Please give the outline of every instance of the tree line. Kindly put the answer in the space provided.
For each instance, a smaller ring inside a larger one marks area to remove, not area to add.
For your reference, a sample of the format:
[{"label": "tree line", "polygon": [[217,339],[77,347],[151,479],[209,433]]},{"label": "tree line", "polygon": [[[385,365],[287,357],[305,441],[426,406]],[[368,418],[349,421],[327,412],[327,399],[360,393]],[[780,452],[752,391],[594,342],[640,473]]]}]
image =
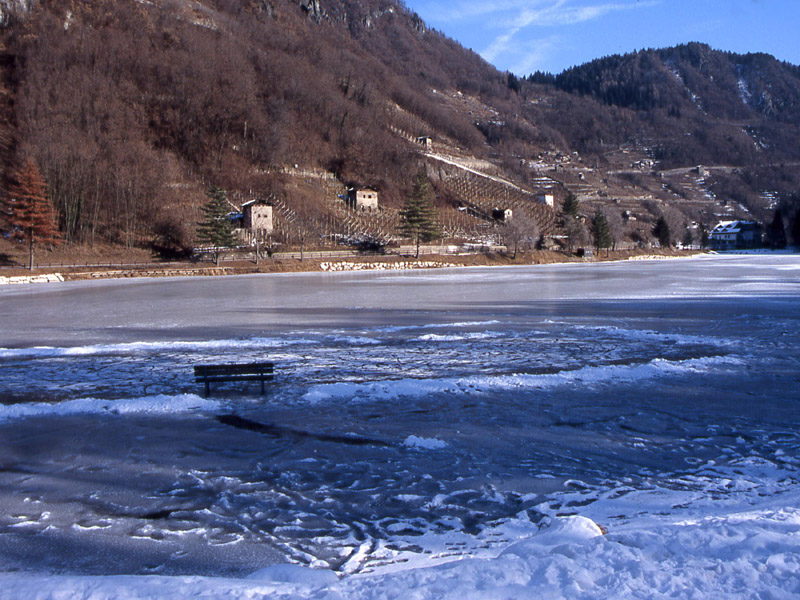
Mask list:
[{"label": "tree line", "polygon": [[503,87],[500,76],[491,84],[493,69],[437,32],[418,32],[420,20],[401,5],[368,28],[364,19],[377,10],[378,2],[348,3],[349,29],[334,22],[315,22],[294,3],[216,1],[212,27],[178,11],[180,4],[148,5],[99,0],[77,4],[55,0],[36,4],[32,13],[1,32],[5,46],[4,74],[14,101],[6,110],[4,128],[10,139],[4,179],[10,183],[12,170],[30,157],[41,171],[58,216],[58,227],[67,243],[109,242],[131,246],[147,243],[160,231],[189,244],[205,190],[211,184],[244,193],[274,186],[268,173],[288,164],[331,170],[344,183],[379,187],[385,204],[400,206],[408,172],[413,171],[416,155],[399,141],[391,126],[414,135],[438,133],[481,153],[484,139],[467,116],[451,112],[431,92],[432,87]]},{"label": "tree line", "polygon": [[[543,75],[524,78],[500,72],[441,33],[428,29],[417,15],[395,0],[329,0],[321,13],[296,0],[214,0],[195,13],[181,3],[155,4],[99,0],[77,3],[66,0],[44,0],[1,30],[0,79],[0,153],[4,159],[3,196],[7,201],[15,175],[29,159],[40,171],[56,213],[59,234],[66,243],[108,242],[132,247],[162,240],[171,245],[191,246],[209,185],[229,190],[231,196],[281,194],[282,178],[276,174],[285,166],[299,165],[332,171],[343,184],[376,186],[385,205],[401,209],[419,154],[396,134],[435,135],[478,157],[490,156],[523,185],[535,175],[524,163],[543,149],[578,150],[601,163],[607,150],[634,139],[651,139],[663,166],[706,163],[757,164],[775,156],[798,157],[799,125],[785,119],[792,109],[782,98],[792,98],[795,72],[758,56],[742,67],[766,72],[776,93],[771,101],[778,117],[762,120],[743,132],[742,127],[689,120],[686,97],[680,106],[683,118],[670,113],[672,88],[663,88],[664,68],[649,76],[647,62],[656,58],[646,52],[634,60],[618,57],[562,75],[561,83]],[[691,47],[676,57],[698,73],[724,63],[726,57]],[[284,197],[292,210],[310,221],[327,218],[322,204],[301,196]],[[601,89],[620,97],[597,98],[594,90],[583,97],[581,85],[599,73]],[[485,108],[474,113],[454,91],[480,99]],[[648,112],[630,109],[648,105],[656,95],[660,98]],[[771,145],[769,152],[756,149],[754,138]],[[723,103],[721,95],[708,94],[704,102]]]}]

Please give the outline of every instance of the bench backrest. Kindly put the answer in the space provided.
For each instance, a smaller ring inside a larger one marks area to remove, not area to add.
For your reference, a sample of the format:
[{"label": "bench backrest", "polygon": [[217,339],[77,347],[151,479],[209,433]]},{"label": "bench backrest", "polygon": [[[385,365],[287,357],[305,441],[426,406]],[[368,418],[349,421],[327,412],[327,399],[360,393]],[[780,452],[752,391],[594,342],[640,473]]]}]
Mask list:
[{"label": "bench backrest", "polygon": [[274,364],[270,362],[265,363],[235,364],[203,365],[196,365],[194,368],[195,376],[202,377],[211,377],[219,375],[228,375],[269,374],[273,373]]}]

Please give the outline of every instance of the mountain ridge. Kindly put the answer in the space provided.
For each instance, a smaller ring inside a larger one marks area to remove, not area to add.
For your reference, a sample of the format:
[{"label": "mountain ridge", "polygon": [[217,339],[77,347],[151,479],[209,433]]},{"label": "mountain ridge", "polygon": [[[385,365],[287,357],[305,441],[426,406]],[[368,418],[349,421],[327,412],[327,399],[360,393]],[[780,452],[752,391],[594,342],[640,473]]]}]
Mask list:
[{"label": "mountain ridge", "polygon": [[[722,217],[744,216],[766,220],[780,197],[790,198],[800,185],[795,165],[800,159],[800,69],[762,54],[736,55],[693,44],[599,59],[557,75],[521,77],[501,72],[428,25],[401,2],[390,0],[138,0],[77,2],[57,0],[35,3],[2,0],[3,87],[0,130],[6,187],[21,156],[33,156],[45,174],[61,218],[60,225],[70,243],[90,243],[97,239],[132,246],[164,237],[188,247],[207,184],[228,188],[233,201],[267,197],[286,207],[283,244],[293,244],[292,227],[305,227],[311,239],[351,239],[357,216],[347,216],[337,202],[341,190],[293,175],[305,169],[324,171],[340,186],[368,185],[379,189],[385,211],[398,210],[414,173],[424,167],[434,182],[440,214],[462,238],[498,233],[484,214],[508,195],[504,188],[457,181],[460,174],[428,157],[416,138],[430,136],[438,154],[472,160],[531,195],[553,189],[557,202],[571,192],[582,198],[586,215],[597,209],[631,213],[624,239],[635,242],[650,240],[649,224],[665,210],[679,212],[684,223],[711,225]],[[555,215],[543,216],[540,208],[514,201],[517,208],[539,213],[551,234]],[[687,174],[698,165],[710,166],[709,177],[692,179]],[[468,208],[482,207],[472,222],[463,213]]]}]

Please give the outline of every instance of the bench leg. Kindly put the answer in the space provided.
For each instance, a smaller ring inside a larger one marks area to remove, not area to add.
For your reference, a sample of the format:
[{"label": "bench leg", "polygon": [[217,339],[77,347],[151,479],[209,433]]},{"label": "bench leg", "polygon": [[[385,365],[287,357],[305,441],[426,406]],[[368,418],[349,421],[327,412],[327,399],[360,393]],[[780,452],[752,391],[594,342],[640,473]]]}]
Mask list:
[{"label": "bench leg", "polygon": [[205,382],[205,397],[209,397],[210,393],[210,383],[207,379]]},{"label": "bench leg", "polygon": [[265,393],[265,384],[263,376],[260,381],[261,385],[261,394],[264,395]]}]

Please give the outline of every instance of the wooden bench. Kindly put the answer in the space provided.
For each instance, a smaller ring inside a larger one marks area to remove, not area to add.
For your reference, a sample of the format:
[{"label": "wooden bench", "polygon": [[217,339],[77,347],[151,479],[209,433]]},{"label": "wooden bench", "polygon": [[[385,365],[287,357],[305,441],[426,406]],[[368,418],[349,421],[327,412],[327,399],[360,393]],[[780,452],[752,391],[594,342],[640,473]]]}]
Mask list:
[{"label": "wooden bench", "polygon": [[210,383],[245,381],[259,381],[261,385],[261,393],[265,394],[265,381],[273,381],[273,363],[267,362],[265,363],[235,364],[207,365],[195,365],[194,370],[196,383],[204,383],[206,397],[210,396]]}]

